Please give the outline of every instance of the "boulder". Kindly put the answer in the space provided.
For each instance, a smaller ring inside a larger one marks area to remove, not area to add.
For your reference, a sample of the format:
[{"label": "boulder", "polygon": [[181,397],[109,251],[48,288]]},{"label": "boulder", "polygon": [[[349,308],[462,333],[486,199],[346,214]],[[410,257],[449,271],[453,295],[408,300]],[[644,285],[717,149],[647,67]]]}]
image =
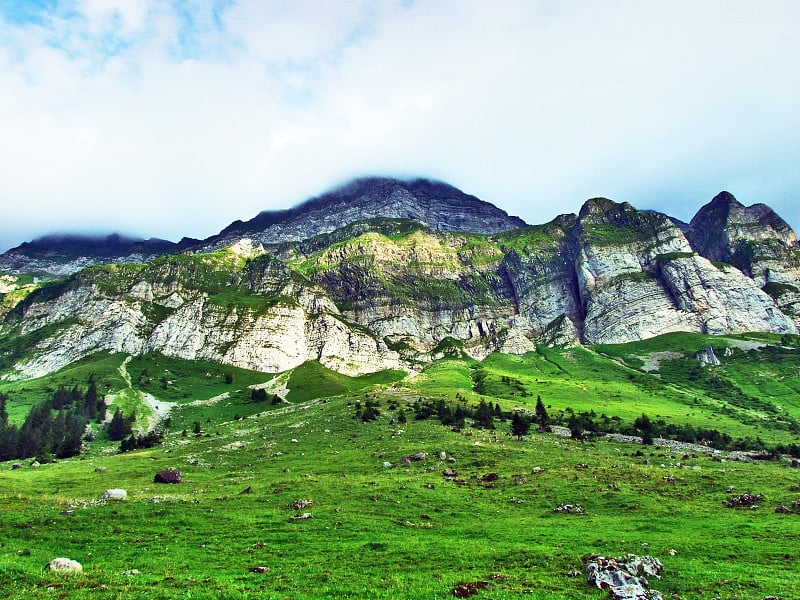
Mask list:
[{"label": "boulder", "polygon": [[760,494],[743,493],[743,494],[738,495],[731,498],[725,502],[726,506],[730,508],[744,507],[757,508],[759,502],[764,501],[764,496]]},{"label": "boulder", "polygon": [[71,559],[59,557],[54,559],[47,563],[46,569],[56,572],[71,573],[77,573],[82,572],[83,569],[80,563]]},{"label": "boulder", "polygon": [[182,479],[181,471],[173,468],[168,468],[158,472],[154,478],[154,483],[176,484],[180,483]]},{"label": "boulder", "polygon": [[102,500],[106,500],[121,501],[127,499],[127,491],[119,488],[109,489],[104,492],[101,497]]},{"label": "boulder", "polygon": [[588,576],[588,583],[595,586],[599,589],[608,589],[615,600],[663,600],[663,596],[659,592],[649,589],[650,585],[645,576],[659,578],[663,568],[662,563],[654,557],[629,555],[622,557],[608,557],[592,554],[585,560],[584,568]]}]

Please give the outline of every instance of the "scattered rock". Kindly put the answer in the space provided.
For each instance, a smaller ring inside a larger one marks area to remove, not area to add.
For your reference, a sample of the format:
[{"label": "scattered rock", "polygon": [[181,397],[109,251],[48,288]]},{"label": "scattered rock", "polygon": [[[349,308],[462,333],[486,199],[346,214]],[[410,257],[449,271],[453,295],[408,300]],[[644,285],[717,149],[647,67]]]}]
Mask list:
[{"label": "scattered rock", "polygon": [[176,484],[180,483],[182,479],[181,471],[173,468],[167,468],[157,473],[154,478],[154,483]]},{"label": "scattered rock", "polygon": [[101,497],[102,500],[122,501],[127,499],[127,491],[119,488],[109,489],[104,492]]},{"label": "scattered rock", "polygon": [[459,598],[467,598],[476,594],[481,590],[486,589],[488,583],[484,581],[476,581],[472,582],[460,582],[455,585],[452,592],[454,597]]},{"label": "scattered rock", "polygon": [[82,572],[83,569],[81,564],[74,560],[66,558],[56,558],[47,563],[46,569],[57,572],[74,573]]},{"label": "scattered rock", "polygon": [[792,459],[790,463],[790,466],[793,468],[800,468],[800,460],[796,459]]},{"label": "scattered rock", "polygon": [[446,468],[448,469],[444,469],[443,474],[445,478],[454,478],[458,476],[458,472],[454,469]]},{"label": "scattered rock", "polygon": [[264,574],[270,571],[269,567],[261,566],[257,566],[250,568],[250,572],[254,573],[263,574]]},{"label": "scattered rock", "polygon": [[566,504],[561,504],[552,511],[556,513],[577,514],[585,514],[585,509],[578,505]]},{"label": "scattered rock", "polygon": [[783,505],[780,505],[776,507],[774,512],[776,513],[783,514],[791,514],[792,512],[789,508]]},{"label": "scattered rock", "polygon": [[759,502],[764,501],[764,496],[761,494],[756,494],[745,493],[735,496],[725,502],[725,505],[730,508],[744,507],[757,508]]},{"label": "scattered rock", "polygon": [[453,457],[448,457],[447,460],[447,462],[452,464],[456,463],[456,459]]},{"label": "scattered rock", "polygon": [[282,493],[282,488],[276,488],[273,490],[273,494],[277,495]]},{"label": "scattered rock", "polygon": [[242,441],[236,441],[231,443],[230,443],[219,448],[219,451],[227,452],[228,451],[233,451],[241,449],[247,449],[247,443]]},{"label": "scattered rock", "polygon": [[404,463],[409,464],[412,462],[426,461],[428,457],[428,453],[421,452],[411,455],[407,456],[403,459]]},{"label": "scattered rock", "polygon": [[132,577],[141,575],[141,572],[137,569],[130,569],[132,570],[127,570],[122,573],[123,576]]},{"label": "scattered rock", "polygon": [[447,454],[443,451],[439,453],[439,460],[443,461],[447,460]]},{"label": "scattered rock", "polygon": [[718,366],[721,364],[719,360],[716,356],[713,349],[709,345],[696,354],[696,359],[704,366]]},{"label": "scattered rock", "polygon": [[518,486],[526,484],[526,480],[523,476],[519,475],[515,475],[514,478],[514,484]]},{"label": "scattered rock", "polygon": [[293,438],[290,441],[290,443],[294,443],[295,444],[300,442],[297,439]]},{"label": "scattered rock", "polygon": [[538,467],[534,467],[531,471],[532,474],[539,474],[543,472],[544,470],[543,468],[536,466]]},{"label": "scattered rock", "polygon": [[94,472],[99,474],[103,474],[107,472],[107,469],[103,467],[98,467],[94,469]]},{"label": "scattered rock", "polygon": [[301,510],[313,506],[314,503],[313,500],[302,499],[298,500],[292,502],[290,506],[295,510]]},{"label": "scattered rock", "polygon": [[584,569],[588,576],[588,583],[595,586],[599,589],[608,589],[615,600],[663,600],[663,596],[659,592],[649,589],[650,585],[645,576],[659,578],[663,568],[662,562],[651,556],[637,556],[630,554],[623,557],[606,557],[594,554],[587,557],[584,563]]},{"label": "scattered rock", "polygon": [[30,467],[35,468],[37,468],[41,466],[41,465],[42,464],[37,461],[33,461],[30,465]]},{"label": "scattered rock", "polygon": [[480,481],[487,482],[491,482],[495,481],[499,479],[499,475],[497,473],[491,472],[493,473],[489,473],[485,474],[479,478]]},{"label": "scattered rock", "polygon": [[387,461],[384,461],[383,463],[383,467],[386,468],[390,468],[392,467],[392,463]]},{"label": "scattered rock", "polygon": [[22,467],[23,466],[19,463],[14,463],[11,468],[14,470],[21,469]]},{"label": "scattered rock", "polygon": [[251,494],[253,493],[253,489],[252,486],[249,486],[239,493],[241,494]]},{"label": "scattered rock", "polygon": [[290,516],[290,520],[301,520],[312,519],[313,517],[311,513],[299,513],[291,517]]}]

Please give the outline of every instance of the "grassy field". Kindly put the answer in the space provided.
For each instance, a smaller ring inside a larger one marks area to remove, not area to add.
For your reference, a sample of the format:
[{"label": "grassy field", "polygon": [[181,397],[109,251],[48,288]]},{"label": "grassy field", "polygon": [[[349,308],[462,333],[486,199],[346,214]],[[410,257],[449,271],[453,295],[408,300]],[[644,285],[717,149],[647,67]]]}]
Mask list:
[{"label": "grassy field", "polygon": [[[580,571],[586,554],[650,554],[664,562],[663,579],[650,582],[667,598],[800,598],[800,525],[800,472],[785,461],[742,462],[711,454],[597,440],[580,442],[547,433],[531,433],[520,442],[510,435],[509,423],[496,420],[495,431],[467,427],[457,432],[433,420],[414,421],[413,404],[420,398],[487,399],[507,409],[532,406],[539,394],[551,412],[585,409],[629,419],[641,414],[713,424],[735,435],[762,435],[773,443],[796,438],[780,427],[749,422],[763,407],[727,406],[703,378],[684,378],[676,343],[690,356],[710,340],[678,337],[625,348],[541,350],[524,357],[494,355],[480,363],[464,359],[440,360],[415,378],[399,380],[397,372],[348,379],[313,363],[278,377],[208,364],[199,365],[153,355],[130,360],[126,365],[131,388],[175,404],[170,427],[162,446],[123,454],[102,439],[79,457],[13,470],[10,463],[0,463],[0,587],[8,598],[450,598],[459,582],[486,582],[476,598],[599,599],[609,594],[589,587]],[[740,349],[724,359],[716,373],[747,396],[765,401],[781,398],[782,410],[792,413],[798,361],[789,348],[754,355]],[[90,373],[81,365],[47,380],[5,384],[9,394],[40,393],[60,382],[82,382]],[[96,377],[110,391],[128,386],[119,369],[125,357],[107,354],[93,362]],[[251,384],[288,389],[284,404],[256,403],[249,398]],[[83,574],[65,575],[45,571],[44,564],[60,555],[82,562]],[[758,509],[730,509],[723,502],[742,492],[764,494]],[[181,470],[184,480],[177,486],[153,483],[154,473],[169,466]],[[656,374],[637,370],[655,352],[675,351]],[[355,417],[358,403],[377,402],[381,416],[368,424]],[[128,500],[104,503],[98,499],[109,488],[127,489]],[[583,506],[585,514],[559,514],[552,509],[563,503]],[[427,452],[427,460],[404,463],[404,457]],[[452,480],[442,476],[446,467],[458,471]],[[772,371],[771,383],[761,379],[765,366]],[[314,501],[306,508],[291,507],[298,500]],[[790,515],[773,512],[779,504],[790,508]],[[201,423],[199,436],[188,425]],[[307,511],[313,518],[291,519]],[[397,422],[402,409],[409,422]],[[496,472],[495,482],[482,478]]]}]

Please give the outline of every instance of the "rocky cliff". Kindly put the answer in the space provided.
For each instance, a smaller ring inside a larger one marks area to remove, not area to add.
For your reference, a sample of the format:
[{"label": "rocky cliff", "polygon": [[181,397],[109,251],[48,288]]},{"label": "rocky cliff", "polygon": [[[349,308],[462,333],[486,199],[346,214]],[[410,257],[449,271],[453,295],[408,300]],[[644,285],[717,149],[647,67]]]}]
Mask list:
[{"label": "rocky cliff", "polygon": [[[164,256],[142,263],[91,267],[18,298],[14,307],[7,306],[0,334],[0,370],[7,377],[31,377],[51,372],[98,351],[138,353],[155,352],[188,359],[200,358],[270,372],[284,371],[312,359],[343,373],[356,374],[390,368],[412,369],[452,351],[481,358],[493,351],[524,354],[540,343],[616,343],[647,338],[676,330],[717,334],[748,331],[797,332],[800,252],[790,228],[769,210],[738,205],[729,195],[718,196],[685,228],[667,216],[600,198],[587,201],[577,215],[564,215],[545,225],[527,226],[485,203],[456,195],[449,187],[424,181],[403,185],[387,180],[354,183],[289,214],[261,216],[262,221],[232,225],[206,246],[232,242],[223,248]],[[743,263],[743,244],[751,250]]]}]

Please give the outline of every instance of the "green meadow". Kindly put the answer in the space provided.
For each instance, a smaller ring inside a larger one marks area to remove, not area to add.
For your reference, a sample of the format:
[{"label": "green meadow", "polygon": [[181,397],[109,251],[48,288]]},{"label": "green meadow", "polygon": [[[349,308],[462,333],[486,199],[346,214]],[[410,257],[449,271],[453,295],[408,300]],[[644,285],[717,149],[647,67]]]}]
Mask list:
[{"label": "green meadow", "polygon": [[[154,448],[123,453],[100,432],[82,455],[32,467],[30,460],[0,463],[0,587],[8,598],[452,598],[459,583],[481,583],[475,598],[600,599],[610,595],[587,585],[581,569],[587,554],[650,554],[664,563],[663,577],[650,583],[667,598],[799,598],[800,498],[800,470],[784,460],[739,461],[720,453],[613,442],[601,436],[580,440],[532,430],[520,441],[511,435],[509,421],[496,418],[493,429],[443,427],[436,419],[414,420],[414,407],[422,398],[474,404],[485,399],[507,411],[533,407],[539,395],[553,420],[585,412],[627,424],[643,413],[665,422],[717,428],[736,439],[760,440],[767,448],[798,441],[791,422],[799,417],[797,339],[713,338],[679,335],[619,347],[541,349],[524,357],[492,355],[480,363],[465,357],[439,360],[411,378],[394,371],[356,378],[335,374],[314,362],[279,376],[158,356],[101,355],[46,379],[4,383],[11,418],[19,423],[25,410],[59,385],[84,385],[91,372],[104,394],[146,394],[172,407],[163,442]],[[84,572],[70,575],[46,571],[45,563],[61,555],[81,562]],[[727,508],[724,502],[741,493],[763,494],[758,508]],[[723,364],[697,371],[696,351],[711,345]],[[265,386],[284,400],[278,403],[253,401],[251,386]],[[179,468],[181,484],[155,484],[156,471]],[[365,423],[356,413],[367,402],[378,406],[378,419]],[[99,502],[105,489],[125,488],[126,500]],[[580,505],[583,515],[553,512],[560,504]],[[403,461],[422,452],[425,460]]]}]

